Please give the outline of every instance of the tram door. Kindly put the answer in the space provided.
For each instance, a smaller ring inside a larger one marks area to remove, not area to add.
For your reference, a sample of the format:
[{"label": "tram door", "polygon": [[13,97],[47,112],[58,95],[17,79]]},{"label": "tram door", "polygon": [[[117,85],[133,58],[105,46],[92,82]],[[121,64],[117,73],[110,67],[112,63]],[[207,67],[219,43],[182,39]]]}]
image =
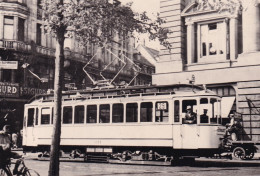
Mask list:
[{"label": "tram door", "polygon": [[181,135],[182,139],[182,148],[187,149],[197,149],[198,147],[199,129],[197,125],[197,115],[198,111],[197,100],[193,99],[189,99],[187,100],[182,100],[181,114],[182,124],[180,130]]},{"label": "tram door", "polygon": [[37,114],[38,116],[38,108],[34,107],[30,107],[25,109],[24,125],[23,132],[23,145],[28,145],[26,146],[31,145],[29,146],[33,145],[35,138],[34,134],[34,130],[35,118]]}]

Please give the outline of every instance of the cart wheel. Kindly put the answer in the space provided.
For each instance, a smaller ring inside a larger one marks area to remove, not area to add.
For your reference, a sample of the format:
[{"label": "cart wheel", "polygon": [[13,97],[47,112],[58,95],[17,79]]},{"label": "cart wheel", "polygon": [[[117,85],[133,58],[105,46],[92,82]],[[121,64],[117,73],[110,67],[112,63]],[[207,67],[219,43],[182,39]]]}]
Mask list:
[{"label": "cart wheel", "polygon": [[246,155],[246,153],[244,149],[245,148],[240,147],[236,147],[233,151],[232,158],[234,159],[238,159],[242,160],[245,159]]},{"label": "cart wheel", "polygon": [[246,159],[248,159],[249,160],[253,158],[255,153],[253,152],[255,151],[250,150],[246,152],[245,160]]}]

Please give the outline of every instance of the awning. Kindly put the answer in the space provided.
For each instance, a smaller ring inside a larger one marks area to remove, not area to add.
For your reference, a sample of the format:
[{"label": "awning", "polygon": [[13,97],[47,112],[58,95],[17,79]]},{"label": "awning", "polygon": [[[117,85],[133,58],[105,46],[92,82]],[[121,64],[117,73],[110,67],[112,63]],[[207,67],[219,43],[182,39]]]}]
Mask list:
[{"label": "awning", "polygon": [[221,117],[223,118],[227,118],[234,103],[235,99],[235,97],[223,97],[221,101]]}]

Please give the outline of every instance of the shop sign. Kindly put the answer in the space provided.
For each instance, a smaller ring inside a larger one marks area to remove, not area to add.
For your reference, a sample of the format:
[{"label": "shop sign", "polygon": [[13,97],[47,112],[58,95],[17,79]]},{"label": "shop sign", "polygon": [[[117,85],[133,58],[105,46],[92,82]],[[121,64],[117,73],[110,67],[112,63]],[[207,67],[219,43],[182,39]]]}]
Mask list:
[{"label": "shop sign", "polygon": [[14,83],[0,82],[0,95],[6,97],[19,97],[19,84]]},{"label": "shop sign", "polygon": [[26,95],[32,95],[33,96],[37,94],[43,94],[47,93],[47,90],[43,89],[32,88],[26,87],[20,87],[20,94],[21,96]]},{"label": "shop sign", "polygon": [[17,69],[18,67],[18,61],[0,61],[0,69]]}]

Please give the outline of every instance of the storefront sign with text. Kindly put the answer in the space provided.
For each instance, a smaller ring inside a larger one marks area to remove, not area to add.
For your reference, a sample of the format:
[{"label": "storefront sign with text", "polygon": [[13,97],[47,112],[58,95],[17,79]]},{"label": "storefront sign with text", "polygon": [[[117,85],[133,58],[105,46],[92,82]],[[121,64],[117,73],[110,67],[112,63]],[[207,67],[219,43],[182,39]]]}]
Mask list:
[{"label": "storefront sign with text", "polygon": [[19,84],[15,83],[12,83],[0,82],[0,95],[6,97],[19,97]]}]

